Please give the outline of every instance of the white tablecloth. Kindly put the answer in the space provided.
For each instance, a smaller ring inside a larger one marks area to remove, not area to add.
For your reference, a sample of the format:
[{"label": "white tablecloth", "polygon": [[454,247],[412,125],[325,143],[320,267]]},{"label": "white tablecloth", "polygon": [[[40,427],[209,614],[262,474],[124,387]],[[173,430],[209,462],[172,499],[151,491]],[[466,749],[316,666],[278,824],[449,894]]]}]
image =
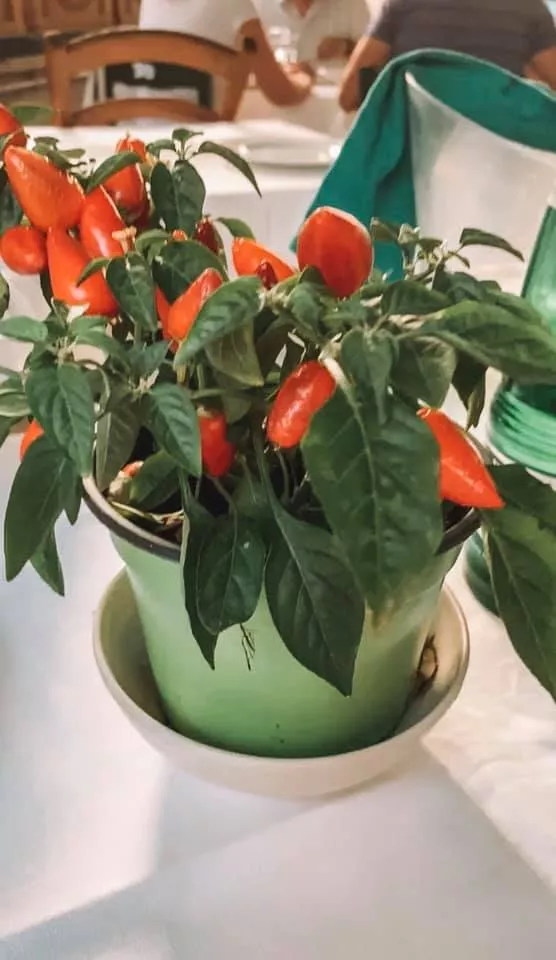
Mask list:
[{"label": "white tablecloth", "polygon": [[[0,860],[3,880],[0,901],[0,956],[5,960],[213,960],[223,957],[259,960],[336,960],[340,956],[397,960],[500,960],[552,960],[556,938],[556,908],[550,884],[556,885],[556,755],[554,707],[513,656],[501,625],[478,607],[455,574],[455,583],[471,625],[472,665],[460,700],[428,740],[429,753],[419,752],[412,767],[362,792],[325,804],[299,804],[252,798],[203,785],[169,768],[135,733],[104,690],[93,662],[90,619],[105,586],[120,566],[104,529],[85,510],[75,532],[61,527],[60,540],[67,587],[66,600],[53,596],[30,569],[12,584],[0,583]],[[4,506],[17,455],[15,437],[0,451],[0,510]]]}]

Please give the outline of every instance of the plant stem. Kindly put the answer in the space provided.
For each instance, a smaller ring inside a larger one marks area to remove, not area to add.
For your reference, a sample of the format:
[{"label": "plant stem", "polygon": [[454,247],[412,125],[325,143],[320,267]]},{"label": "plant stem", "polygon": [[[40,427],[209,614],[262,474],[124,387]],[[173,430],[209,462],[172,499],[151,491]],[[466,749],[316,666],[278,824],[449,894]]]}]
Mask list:
[{"label": "plant stem", "polygon": [[275,452],[279,463],[282,474],[284,487],[284,497],[287,503],[289,502],[291,493],[289,472],[288,469],[287,464],[282,453],[278,448]]},{"label": "plant stem", "polygon": [[228,492],[218,478],[210,476],[210,480],[211,480],[215,488],[223,499],[227,502],[231,512],[235,514],[237,511],[236,505],[232,498]]}]

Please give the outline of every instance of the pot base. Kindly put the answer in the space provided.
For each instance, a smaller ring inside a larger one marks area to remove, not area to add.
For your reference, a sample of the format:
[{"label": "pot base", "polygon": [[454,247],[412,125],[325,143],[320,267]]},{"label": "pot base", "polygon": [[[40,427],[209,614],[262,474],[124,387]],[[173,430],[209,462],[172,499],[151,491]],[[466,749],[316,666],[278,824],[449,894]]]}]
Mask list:
[{"label": "pot base", "polygon": [[167,724],[149,663],[141,626],[133,594],[126,573],[121,573],[112,581],[102,600],[95,619],[94,648],[97,664],[108,690],[136,729],[150,745],[174,764],[190,774],[229,788],[278,797],[302,798],[319,797],[357,787],[377,777],[410,755],[419,741],[447,710],[458,694],[466,672],[469,652],[467,626],[461,609],[447,588],[443,589],[435,624],[435,645],[438,661],[438,670],[433,680],[408,706],[394,735],[381,743],[344,753],[327,756],[292,759],[246,755],[209,746],[174,731]]}]

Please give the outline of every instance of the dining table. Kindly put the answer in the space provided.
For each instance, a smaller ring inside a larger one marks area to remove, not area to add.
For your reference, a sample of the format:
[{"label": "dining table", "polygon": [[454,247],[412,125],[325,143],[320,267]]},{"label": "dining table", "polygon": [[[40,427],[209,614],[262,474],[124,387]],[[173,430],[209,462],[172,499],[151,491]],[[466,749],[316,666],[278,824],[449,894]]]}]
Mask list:
[{"label": "dining table", "polygon": [[[0,960],[273,960],[471,960],[553,960],[556,937],[556,710],[549,696],[519,662],[500,621],[477,603],[466,585],[461,561],[448,582],[466,616],[472,645],[469,670],[459,699],[403,767],[359,790],[319,802],[277,800],[235,792],[197,780],[169,764],[141,739],[106,692],[93,659],[92,618],[109,583],[122,567],[106,531],[84,506],[75,529],[61,520],[57,531],[67,596],[55,596],[29,567],[11,584],[0,578]],[[240,216],[250,222],[261,241],[287,256],[289,242],[324,172],[323,168],[256,168],[263,199],[218,157],[203,158],[208,208],[214,215]],[[271,122],[239,124],[209,134],[230,144],[268,140],[314,143],[318,134]],[[87,128],[56,132],[62,144],[83,145],[101,160],[113,149],[114,129]],[[4,511],[18,460],[18,436],[12,435],[0,450],[0,511]],[[23,303],[42,309],[37,288],[12,276],[12,315]],[[9,343],[0,339],[0,365],[8,365]],[[457,400],[450,398],[450,412],[458,416]]]}]

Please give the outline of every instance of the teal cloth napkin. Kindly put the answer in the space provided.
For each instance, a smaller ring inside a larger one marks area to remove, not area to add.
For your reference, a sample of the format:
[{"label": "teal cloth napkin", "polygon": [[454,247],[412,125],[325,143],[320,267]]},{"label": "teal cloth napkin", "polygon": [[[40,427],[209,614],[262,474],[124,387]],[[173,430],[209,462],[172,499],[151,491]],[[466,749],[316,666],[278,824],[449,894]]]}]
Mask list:
[{"label": "teal cloth napkin", "polygon": [[[551,91],[522,79],[494,65],[458,53],[436,50],[421,50],[396,58],[385,68],[369,92],[336,161],[327,174],[309,210],[322,205],[334,206],[353,214],[367,226],[372,217],[415,225],[415,202],[411,164],[408,101],[405,76],[410,71],[420,85],[451,108],[494,133],[525,145],[556,152],[556,98]],[[400,263],[396,249],[379,243],[376,253],[377,267],[396,276],[400,274]]]}]

